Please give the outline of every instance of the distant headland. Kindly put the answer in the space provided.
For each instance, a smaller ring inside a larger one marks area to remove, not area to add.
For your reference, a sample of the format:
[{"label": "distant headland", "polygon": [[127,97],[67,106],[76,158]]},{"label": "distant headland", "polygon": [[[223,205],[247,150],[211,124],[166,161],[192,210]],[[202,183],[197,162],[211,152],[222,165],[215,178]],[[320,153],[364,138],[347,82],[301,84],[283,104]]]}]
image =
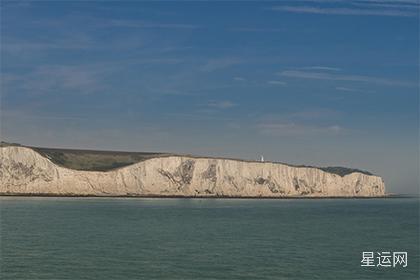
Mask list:
[{"label": "distant headland", "polygon": [[167,153],[104,151],[46,148],[25,146],[13,143],[0,142],[0,194],[7,195],[83,196],[99,196],[190,197],[247,197],[251,198],[324,197],[377,197],[386,195],[383,179],[366,171],[341,167],[325,167],[299,166],[275,162],[250,161],[237,159],[207,157]]}]

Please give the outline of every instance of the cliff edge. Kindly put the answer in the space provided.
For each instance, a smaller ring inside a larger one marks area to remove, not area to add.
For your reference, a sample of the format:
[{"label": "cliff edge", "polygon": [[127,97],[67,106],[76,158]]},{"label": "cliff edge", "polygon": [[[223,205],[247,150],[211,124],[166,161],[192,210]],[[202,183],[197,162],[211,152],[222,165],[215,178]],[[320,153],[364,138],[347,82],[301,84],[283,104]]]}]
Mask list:
[{"label": "cliff edge", "polygon": [[106,171],[87,171],[70,169],[56,164],[46,157],[31,148],[20,146],[6,146],[0,148],[0,194],[19,195],[25,195],[112,196],[160,196],[211,197],[372,197],[385,195],[385,187],[381,177],[361,172],[354,172],[342,176],[313,167],[298,167],[279,163],[261,162],[251,162],[229,159],[209,158],[169,155],[148,158],[142,161],[123,167]]}]

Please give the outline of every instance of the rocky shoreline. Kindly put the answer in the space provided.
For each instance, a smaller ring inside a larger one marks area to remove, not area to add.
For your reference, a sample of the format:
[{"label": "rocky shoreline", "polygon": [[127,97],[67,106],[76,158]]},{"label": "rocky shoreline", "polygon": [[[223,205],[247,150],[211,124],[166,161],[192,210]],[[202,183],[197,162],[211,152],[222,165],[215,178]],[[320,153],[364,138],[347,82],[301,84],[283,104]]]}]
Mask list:
[{"label": "rocky shoreline", "polygon": [[401,198],[410,197],[412,196],[408,196],[392,195],[386,194],[378,196],[322,196],[318,197],[314,196],[282,196],[277,197],[267,196],[256,196],[252,197],[250,196],[246,197],[242,196],[196,196],[174,195],[118,195],[114,196],[92,195],[66,194],[32,193],[0,193],[0,197],[30,197],[49,198],[47,197],[56,198],[130,198],[137,199],[135,198],[166,199],[272,199],[276,200],[313,199],[323,199],[327,200],[332,199],[367,199],[390,198]]}]

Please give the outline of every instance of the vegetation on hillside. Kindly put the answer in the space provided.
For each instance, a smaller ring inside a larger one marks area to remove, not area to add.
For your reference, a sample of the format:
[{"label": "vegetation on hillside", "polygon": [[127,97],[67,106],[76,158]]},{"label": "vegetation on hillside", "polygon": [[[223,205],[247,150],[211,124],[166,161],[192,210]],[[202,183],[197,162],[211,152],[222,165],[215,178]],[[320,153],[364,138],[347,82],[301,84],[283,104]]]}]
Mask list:
[{"label": "vegetation on hillside", "polygon": [[356,172],[362,173],[368,175],[373,175],[373,174],[367,171],[357,169],[342,167],[317,167],[320,169],[326,172],[335,174],[339,175],[343,177],[343,176]]},{"label": "vegetation on hillside", "polygon": [[83,150],[67,149],[58,149],[48,148],[30,147],[53,162],[64,167],[78,170],[95,171],[106,171],[126,166],[148,159],[164,155],[166,154],[161,153],[135,152],[104,151]]}]

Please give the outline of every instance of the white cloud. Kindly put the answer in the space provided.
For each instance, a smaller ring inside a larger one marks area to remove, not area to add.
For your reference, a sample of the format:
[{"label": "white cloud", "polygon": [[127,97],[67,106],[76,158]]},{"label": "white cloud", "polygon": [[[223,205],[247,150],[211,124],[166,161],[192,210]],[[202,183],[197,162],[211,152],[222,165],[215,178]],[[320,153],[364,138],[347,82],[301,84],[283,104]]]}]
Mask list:
[{"label": "white cloud", "polygon": [[272,9],[270,10],[297,13],[321,14],[330,15],[353,15],[376,16],[385,16],[408,17],[414,17],[418,14],[416,10],[412,11],[408,10],[396,9],[383,9],[385,8],[377,9],[368,9],[348,7],[332,7],[298,6],[275,6],[270,8]]},{"label": "white cloud", "polygon": [[82,50],[92,48],[94,48],[96,45],[93,39],[85,34],[69,34],[64,37],[45,40],[43,41],[26,40],[11,38],[4,39],[1,46],[3,51],[7,52],[11,54],[15,54],[19,55],[26,52],[33,55],[34,50],[35,51],[67,50],[65,51],[74,50]]},{"label": "white cloud", "polygon": [[133,28],[152,28],[173,29],[195,29],[200,27],[197,25],[178,23],[172,23],[152,22],[148,21],[132,20],[110,20],[105,23],[106,26]]},{"label": "white cloud", "polygon": [[238,64],[243,63],[243,60],[236,58],[219,58],[215,59],[210,59],[203,65],[200,68],[201,71],[210,72],[221,69],[227,68]]},{"label": "white cloud", "polygon": [[329,130],[333,132],[338,133],[342,131],[343,129],[341,126],[337,125],[334,125],[327,127],[327,130]]},{"label": "white cloud", "polygon": [[337,90],[344,91],[353,92],[357,92],[358,90],[352,88],[342,87],[336,87]]},{"label": "white cloud", "polygon": [[208,107],[219,109],[226,109],[231,108],[236,106],[238,105],[230,101],[226,100],[223,101],[213,101],[209,103],[208,102]]},{"label": "white cloud", "polygon": [[336,67],[319,66],[306,66],[308,67],[303,67],[300,69],[313,70],[330,71],[341,71],[341,69]]},{"label": "white cloud", "polygon": [[257,129],[259,133],[263,134],[279,136],[310,135],[327,133],[334,134],[340,133],[345,130],[336,123],[342,113],[326,108],[313,108],[299,111],[276,114],[267,114],[258,118],[257,123]]},{"label": "white cloud", "polygon": [[337,87],[334,89],[341,91],[349,92],[366,93],[371,93],[375,91],[368,90],[364,90],[352,88],[346,87]]},{"label": "white cloud", "polygon": [[407,9],[413,9],[418,8],[419,4],[419,0],[334,0],[335,2],[344,3],[350,4],[354,6],[364,7],[375,8],[386,8]]},{"label": "white cloud", "polygon": [[302,135],[325,134],[325,133],[332,134],[337,134],[343,131],[342,127],[338,125],[325,126],[321,126],[304,124],[299,124],[292,122],[261,122],[257,126],[259,133],[267,135],[276,136],[297,136]]},{"label": "white cloud", "polygon": [[271,80],[267,82],[268,84],[273,85],[286,85],[287,83],[283,81],[273,80]]},{"label": "white cloud", "polygon": [[228,30],[235,32],[281,32],[287,30],[284,28],[263,28],[247,27],[243,27],[241,28],[231,28]]},{"label": "white cloud", "polygon": [[290,120],[300,120],[300,121],[304,120],[308,121],[309,120],[313,121],[314,120],[329,120],[337,118],[340,114],[339,112],[334,110],[322,108],[313,108],[315,109],[310,109],[299,111],[294,112],[283,115],[285,117],[289,119]]},{"label": "white cloud", "polygon": [[[13,79],[8,84],[14,87],[13,92],[21,90],[29,92],[33,94],[62,93],[70,92],[79,93],[90,93],[105,89],[105,76],[109,71],[109,70],[99,66],[79,66],[57,65],[44,65],[36,68],[32,71],[24,74],[17,75],[13,75]],[[9,91],[5,90],[6,94]]]},{"label": "white cloud", "polygon": [[242,82],[246,81],[246,79],[242,77],[234,77],[233,80],[235,81]]},{"label": "white cloud", "polygon": [[324,3],[341,3],[354,4],[358,3],[363,4],[374,4],[376,3],[381,4],[386,3],[394,5],[417,5],[419,4],[418,0],[295,0],[295,2],[303,2]]},{"label": "white cloud", "polygon": [[415,83],[407,82],[408,81],[393,80],[385,78],[368,76],[360,75],[355,75],[337,74],[322,72],[317,72],[294,70],[286,70],[277,74],[284,77],[307,79],[323,80],[338,81],[345,81],[362,82],[378,84],[382,85],[411,87],[416,85]]},{"label": "white cloud", "polygon": [[106,50],[119,51],[142,47],[144,42],[143,39],[136,37],[127,38],[124,40],[99,40],[91,34],[81,31],[77,33],[65,32],[65,31],[59,36],[51,36],[47,39],[43,41],[10,37],[2,40],[2,50],[12,55],[19,55],[26,54],[30,56],[33,56],[35,52],[66,51],[81,51],[90,50],[94,51],[101,50]]}]

